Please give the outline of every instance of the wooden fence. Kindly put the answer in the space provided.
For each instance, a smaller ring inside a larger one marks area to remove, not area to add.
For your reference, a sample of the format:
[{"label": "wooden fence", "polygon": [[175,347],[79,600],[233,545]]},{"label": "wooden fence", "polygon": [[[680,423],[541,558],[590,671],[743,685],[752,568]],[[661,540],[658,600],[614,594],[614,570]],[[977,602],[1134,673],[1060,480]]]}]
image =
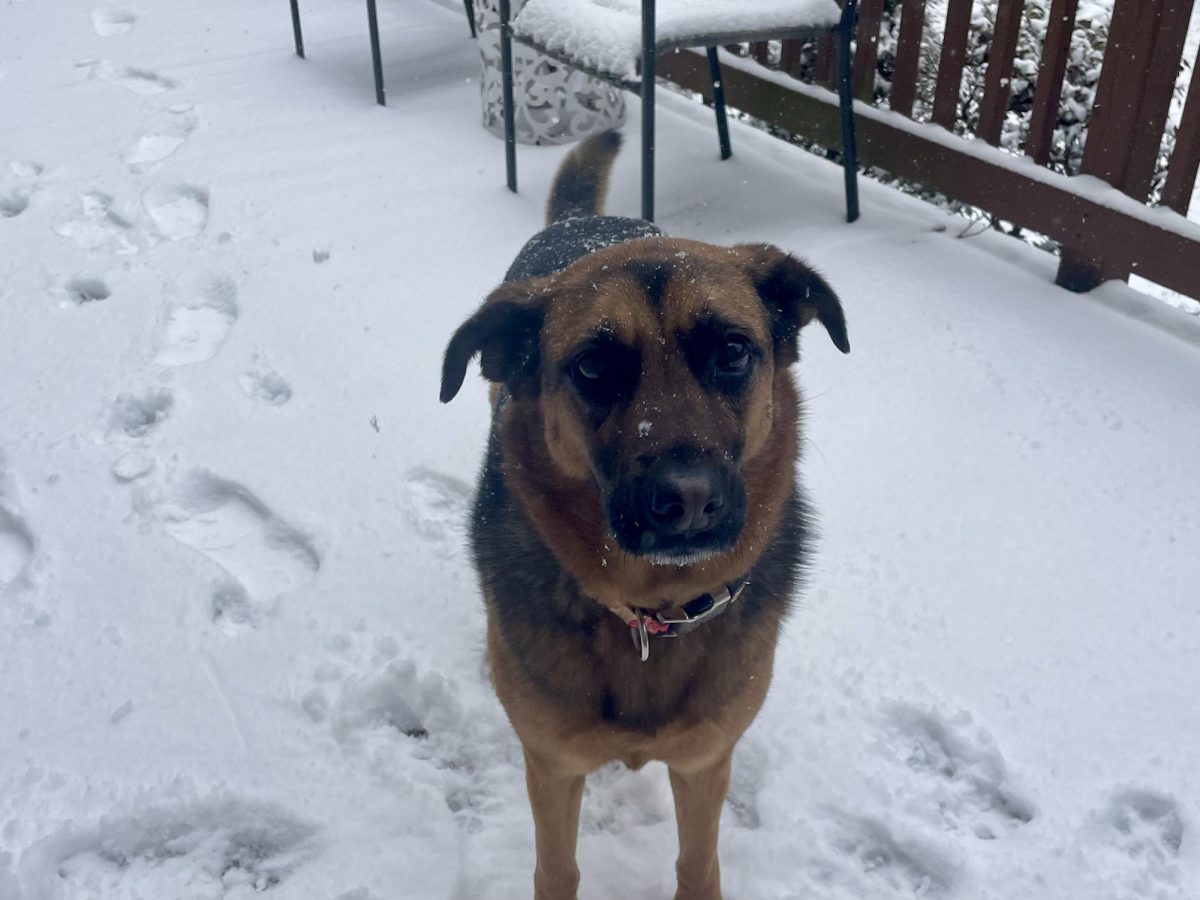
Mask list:
[{"label": "wooden fence", "polygon": [[[1058,241],[1062,248],[1057,283],[1078,292],[1135,273],[1190,296],[1200,295],[1200,224],[1187,221],[1186,214],[1200,164],[1200,61],[1194,61],[1189,89],[1157,208],[1147,205],[1194,0],[1116,0],[1080,170],[1081,177],[1069,177],[1047,169],[1079,0],[1052,0],[1022,157],[998,148],[1010,102],[1010,89],[1025,0],[999,0],[973,141],[952,132],[961,115],[960,92],[971,31],[972,0],[948,0],[929,123],[913,121],[927,0],[903,0],[888,110],[873,105],[879,35],[885,0],[861,0],[855,63],[856,118],[861,162],[920,184]],[[723,79],[728,105],[798,136],[831,147],[839,146],[833,41],[809,47],[786,41],[775,54],[767,44],[752,45],[750,59],[727,58]],[[659,74],[699,93],[710,92],[704,56],[682,51],[661,57]],[[797,80],[802,71],[810,72],[814,85]]]}]

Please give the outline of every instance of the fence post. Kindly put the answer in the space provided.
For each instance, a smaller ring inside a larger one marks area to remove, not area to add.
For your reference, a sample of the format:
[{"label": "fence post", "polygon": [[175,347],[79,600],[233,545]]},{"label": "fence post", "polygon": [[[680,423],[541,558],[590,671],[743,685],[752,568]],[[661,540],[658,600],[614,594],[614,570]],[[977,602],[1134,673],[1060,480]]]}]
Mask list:
[{"label": "fence post", "polygon": [[945,15],[945,26],[941,58],[939,64],[932,115],[932,121],[952,132],[959,114],[960,93],[967,41],[971,22],[972,0],[950,0]]},{"label": "fence post", "polygon": [[[1162,135],[1181,54],[1183,37],[1194,0],[1116,0],[1101,75],[1088,126],[1088,137],[1080,172],[1097,176],[1143,203]],[[1086,236],[1080,246],[1063,246],[1056,283],[1073,291],[1087,291],[1110,279],[1127,279],[1130,269],[1129,259],[1101,259],[1086,246]]]},{"label": "fence post", "polygon": [[1176,135],[1176,144],[1169,163],[1167,181],[1163,191],[1162,204],[1186,216],[1200,165],[1200,56],[1193,63],[1193,70],[1186,103]]},{"label": "fence post", "polygon": [[1026,153],[1040,166],[1046,165],[1052,148],[1053,133],[1058,119],[1063,84],[1069,56],[1072,34],[1079,0],[1052,0],[1046,37],[1039,66],[1026,148]]},{"label": "fence post", "polygon": [[915,102],[925,15],[925,0],[903,0],[901,19],[890,103],[891,110],[912,117]]},{"label": "fence post", "polygon": [[1148,62],[1144,97],[1139,126],[1136,130],[1123,190],[1135,199],[1145,203],[1149,198],[1149,193],[1175,86],[1180,70],[1182,55],[1192,10],[1193,0],[1165,0],[1158,22],[1158,30]]},{"label": "fence post", "polygon": [[854,79],[853,91],[856,98],[870,104],[874,100],[878,45],[884,4],[884,0],[861,0],[858,7],[857,24],[855,32],[856,46],[854,64]]},{"label": "fence post", "polygon": [[1025,0],[1000,0],[997,12],[992,44],[990,49],[985,79],[985,91],[981,102],[978,135],[994,147],[999,144],[1011,96],[1011,83]]}]

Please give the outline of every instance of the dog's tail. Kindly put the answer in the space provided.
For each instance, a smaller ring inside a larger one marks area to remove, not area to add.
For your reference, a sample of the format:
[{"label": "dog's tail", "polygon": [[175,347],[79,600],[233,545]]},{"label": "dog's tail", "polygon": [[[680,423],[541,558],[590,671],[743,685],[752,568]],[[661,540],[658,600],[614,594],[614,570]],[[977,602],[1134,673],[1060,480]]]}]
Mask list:
[{"label": "dog's tail", "polygon": [[622,135],[613,129],[589,138],[572,150],[561,165],[552,186],[547,207],[547,226],[569,218],[602,214],[608,187],[608,176],[622,142]]}]

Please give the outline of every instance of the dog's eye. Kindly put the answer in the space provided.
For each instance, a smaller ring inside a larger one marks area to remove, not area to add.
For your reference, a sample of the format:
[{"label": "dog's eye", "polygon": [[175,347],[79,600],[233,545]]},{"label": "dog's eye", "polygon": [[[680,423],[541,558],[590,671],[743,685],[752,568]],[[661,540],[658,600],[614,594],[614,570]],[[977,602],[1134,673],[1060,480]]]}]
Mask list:
[{"label": "dog's eye", "polygon": [[596,421],[601,421],[616,406],[627,403],[632,396],[638,380],[640,369],[639,355],[636,349],[620,343],[608,335],[602,333],[565,360],[563,372],[578,398],[589,410],[589,414],[600,417]]},{"label": "dog's eye", "polygon": [[577,376],[584,381],[596,381],[604,376],[606,369],[605,361],[598,352],[587,352],[577,359],[574,366]]},{"label": "dog's eye", "polygon": [[749,367],[751,356],[750,345],[743,337],[732,337],[725,341],[716,354],[716,366],[724,374],[736,375],[744,373]]}]

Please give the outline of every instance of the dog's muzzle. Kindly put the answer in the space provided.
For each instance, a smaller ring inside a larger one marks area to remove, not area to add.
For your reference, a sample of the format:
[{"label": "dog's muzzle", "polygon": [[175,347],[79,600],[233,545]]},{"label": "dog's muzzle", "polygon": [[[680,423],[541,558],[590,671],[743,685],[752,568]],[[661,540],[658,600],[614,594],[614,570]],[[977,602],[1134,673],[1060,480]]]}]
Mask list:
[{"label": "dog's muzzle", "polygon": [[609,498],[609,519],[615,537],[624,550],[663,565],[684,565],[700,561],[731,549],[740,535],[745,519],[745,494],[737,474],[708,453],[678,449],[662,456],[621,480]]}]

